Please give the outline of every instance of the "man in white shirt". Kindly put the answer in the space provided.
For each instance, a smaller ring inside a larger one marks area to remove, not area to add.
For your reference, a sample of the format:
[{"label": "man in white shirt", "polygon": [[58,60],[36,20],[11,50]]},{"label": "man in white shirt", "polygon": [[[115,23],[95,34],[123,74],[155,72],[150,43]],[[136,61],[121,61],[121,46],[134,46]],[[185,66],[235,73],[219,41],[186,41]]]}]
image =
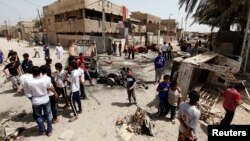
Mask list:
[{"label": "man in white shirt", "polygon": [[[41,136],[42,135],[47,134],[47,136],[51,136],[52,132],[52,115],[50,102],[48,92],[48,90],[52,91],[54,93],[56,100],[58,97],[58,96],[50,82],[42,77],[41,76],[41,71],[39,67],[35,66],[32,68],[32,72],[34,79],[28,83],[31,94],[32,100],[32,102],[33,116],[37,123],[40,131]],[[44,121],[42,113],[45,115],[47,123],[47,131],[44,124]]]},{"label": "man in white shirt", "polygon": [[[70,120],[70,122],[76,121],[74,120],[78,119],[78,114],[82,113],[82,110],[80,96],[80,82],[83,83],[82,80],[83,80],[82,78],[82,74],[78,69],[77,63],[75,62],[70,62],[69,64],[73,70],[71,72],[70,79],[68,81],[70,82],[71,92],[70,98],[70,102],[74,116],[74,118],[73,116]],[[78,106],[78,110],[77,112],[76,104],[76,102]]]},{"label": "man in white shirt", "polygon": [[178,141],[193,141],[197,140],[196,129],[197,131],[197,125],[198,125],[201,113],[200,112],[197,108],[196,105],[199,100],[200,96],[196,91],[191,91],[189,95],[189,102],[185,102],[181,104],[180,104],[178,112],[178,118],[180,122],[179,131],[179,137]]},{"label": "man in white shirt", "polygon": [[57,59],[62,60],[63,58],[63,48],[59,42],[58,45],[56,47],[56,51]]},{"label": "man in white shirt", "polygon": [[166,61],[167,57],[168,46],[166,42],[164,42],[163,46],[161,48],[162,53],[164,58],[165,58]]},{"label": "man in white shirt", "polygon": [[[53,122],[54,124],[60,121],[61,117],[58,117],[57,111],[58,105],[58,95],[57,98],[55,96],[52,91],[48,90],[47,92],[49,96],[51,108],[53,118]],[[40,69],[42,73],[42,78],[46,79],[49,83],[50,81],[50,85],[54,88],[52,83],[51,76],[50,78],[47,74],[47,67],[46,65],[42,65],[40,68]]]},{"label": "man in white shirt", "polygon": [[23,91],[23,92],[25,95],[26,96],[31,100],[32,96],[31,94],[31,90],[29,89],[29,85],[28,85],[30,81],[34,80],[33,79],[33,75],[31,74],[32,72],[32,67],[30,68],[28,68],[26,73],[21,76],[20,79],[21,84]]}]

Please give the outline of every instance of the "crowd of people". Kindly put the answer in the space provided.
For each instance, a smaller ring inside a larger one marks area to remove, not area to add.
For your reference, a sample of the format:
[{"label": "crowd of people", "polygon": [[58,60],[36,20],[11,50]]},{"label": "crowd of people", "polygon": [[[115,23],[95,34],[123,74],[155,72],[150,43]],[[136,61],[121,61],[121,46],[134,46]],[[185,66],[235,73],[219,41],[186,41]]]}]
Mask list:
[{"label": "crowd of people", "polygon": [[[85,77],[88,77],[89,82],[93,86],[90,75],[86,67],[83,53],[76,55],[75,49],[77,45],[73,44],[69,48],[69,57],[65,66],[60,62],[63,58],[63,49],[60,43],[56,47],[56,54],[59,61],[54,65],[56,72],[52,74],[52,60],[50,54],[50,48],[48,44],[45,44],[43,48],[45,61],[44,65],[40,66],[35,65],[29,57],[28,53],[23,53],[23,60],[21,61],[16,51],[12,50],[9,52],[5,60],[2,52],[0,49],[0,64],[6,63],[3,71],[8,79],[12,82],[12,88],[18,92],[23,92],[32,103],[33,116],[38,125],[40,134],[43,135],[51,136],[53,129],[52,124],[60,122],[61,118],[58,114],[58,101],[60,96],[62,96],[65,105],[60,108],[67,109],[70,105],[71,107],[73,115],[69,120],[71,123],[79,118],[78,114],[82,113],[82,108],[81,99],[86,99],[85,86],[84,87]],[[178,141],[192,141],[197,140],[196,132],[201,113],[195,106],[199,100],[200,96],[196,91],[190,91],[188,98],[190,98],[188,102],[182,101],[182,97],[181,90],[176,81],[171,82],[169,75],[164,75],[162,80],[163,71],[166,66],[166,61],[172,60],[171,52],[173,48],[170,43],[168,44],[165,42],[154,61],[155,71],[155,84],[159,84],[156,89],[159,99],[158,113],[159,117],[166,116],[170,111],[170,119],[173,124],[175,124],[176,112],[178,109],[177,119],[180,121]],[[225,118],[221,121],[221,125],[230,125],[232,121],[236,107],[241,103],[240,98],[240,91],[243,87],[237,86],[228,88],[223,95],[225,98],[223,105],[226,111]],[[133,103],[131,97],[133,98],[134,104],[137,104],[137,100],[135,91],[136,83],[136,79],[131,69],[128,69],[126,80],[125,78],[129,104]],[[38,55],[40,56],[37,50],[36,50],[34,57]],[[121,47],[119,47],[119,54],[121,57]],[[70,87],[70,92],[67,92],[67,87]],[[47,123],[47,129],[44,124],[45,120]],[[121,41],[118,46],[121,46]]]},{"label": "crowd of people", "polygon": [[[56,72],[52,74],[52,60],[50,57],[49,47],[47,43],[43,48],[44,51],[45,61],[44,65],[40,66],[35,65],[30,58],[28,53],[23,53],[23,60],[20,59],[16,51],[10,50],[5,60],[0,60],[4,65],[3,71],[7,79],[7,80],[11,81],[13,89],[17,92],[24,93],[31,102],[32,104],[33,116],[38,125],[41,136],[45,134],[51,136],[53,130],[52,125],[60,121],[61,117],[57,115],[58,105],[58,98],[62,95],[65,105],[60,108],[66,109],[71,106],[73,114],[69,121],[72,122],[78,119],[78,114],[82,114],[81,97],[85,100],[86,96],[84,89],[85,74],[89,75],[85,65],[84,58],[81,53],[78,57],[69,57],[68,61],[67,66],[63,67],[63,64],[61,63],[63,50],[59,43],[57,47],[56,46],[57,58],[60,60],[54,65]],[[67,87],[70,87],[70,93],[68,96]],[[45,128],[44,121],[48,122],[47,123],[47,128]],[[3,59],[3,54],[0,50],[0,53]]]}]

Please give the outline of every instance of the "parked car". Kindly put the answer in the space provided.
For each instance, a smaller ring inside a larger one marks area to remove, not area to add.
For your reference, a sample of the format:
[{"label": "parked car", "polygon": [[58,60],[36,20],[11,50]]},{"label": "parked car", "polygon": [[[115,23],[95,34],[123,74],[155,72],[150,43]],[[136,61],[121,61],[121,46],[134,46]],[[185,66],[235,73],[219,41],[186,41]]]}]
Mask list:
[{"label": "parked car", "polygon": [[147,47],[142,46],[138,45],[135,45],[134,48],[136,53],[147,53],[148,51]]}]

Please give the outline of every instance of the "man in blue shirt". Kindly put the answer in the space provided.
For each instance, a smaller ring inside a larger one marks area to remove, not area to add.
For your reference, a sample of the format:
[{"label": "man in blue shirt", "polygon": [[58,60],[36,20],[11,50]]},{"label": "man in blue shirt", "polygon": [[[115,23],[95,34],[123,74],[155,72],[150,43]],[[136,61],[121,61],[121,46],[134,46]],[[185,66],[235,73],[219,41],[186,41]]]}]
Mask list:
[{"label": "man in blue shirt", "polygon": [[165,65],[165,58],[163,57],[161,52],[158,52],[158,56],[156,57],[154,61],[155,69],[155,83],[159,82],[157,83],[159,83],[161,79],[163,70]]}]

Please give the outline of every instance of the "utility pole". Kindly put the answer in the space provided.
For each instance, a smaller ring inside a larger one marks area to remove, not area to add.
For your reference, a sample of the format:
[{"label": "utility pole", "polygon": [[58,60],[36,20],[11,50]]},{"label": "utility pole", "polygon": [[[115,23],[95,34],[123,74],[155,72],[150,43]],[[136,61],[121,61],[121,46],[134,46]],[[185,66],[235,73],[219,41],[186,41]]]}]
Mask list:
[{"label": "utility pole", "polygon": [[[241,68],[241,72],[245,73],[247,70],[247,65],[249,53],[250,45],[250,14],[249,15],[247,20],[247,24],[246,26],[244,38],[241,52],[242,61]],[[250,10],[248,12],[250,13]]]},{"label": "utility pole", "polygon": [[105,23],[105,6],[104,5],[105,1],[103,0],[102,1],[102,38],[103,48],[103,52],[106,53],[106,48],[105,33],[106,28]]},{"label": "utility pole", "polygon": [[38,7],[37,9],[38,15],[41,27],[42,31],[43,29],[44,31],[42,22],[41,18]]},{"label": "utility pole", "polygon": [[8,38],[9,33],[8,35],[8,29],[6,20],[4,21],[6,30],[6,35]]}]

